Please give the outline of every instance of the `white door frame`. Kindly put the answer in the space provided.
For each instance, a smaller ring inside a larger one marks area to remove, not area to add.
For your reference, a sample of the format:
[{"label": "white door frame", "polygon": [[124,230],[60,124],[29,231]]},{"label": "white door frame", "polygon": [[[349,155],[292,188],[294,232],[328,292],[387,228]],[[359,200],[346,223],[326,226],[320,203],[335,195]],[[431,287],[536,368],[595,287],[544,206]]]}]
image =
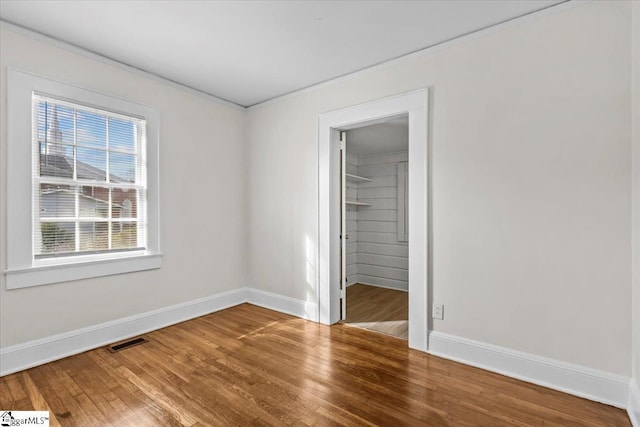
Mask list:
[{"label": "white door frame", "polygon": [[428,241],[428,123],[428,88],[410,92],[363,104],[321,114],[318,121],[319,191],[319,220],[318,251],[319,270],[318,293],[319,321],[324,324],[333,324],[339,320],[340,265],[340,226],[339,131],[381,122],[391,117],[408,113],[409,123],[409,210],[408,217],[410,234],[408,247],[409,253],[409,327],[408,346],[426,352],[428,348],[428,268],[429,264]]}]

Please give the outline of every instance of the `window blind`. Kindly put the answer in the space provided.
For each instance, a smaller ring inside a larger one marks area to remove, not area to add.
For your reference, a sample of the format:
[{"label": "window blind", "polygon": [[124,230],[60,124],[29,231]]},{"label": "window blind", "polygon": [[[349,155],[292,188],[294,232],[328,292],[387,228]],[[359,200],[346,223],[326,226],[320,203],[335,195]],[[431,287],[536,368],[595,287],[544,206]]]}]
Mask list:
[{"label": "window blind", "polygon": [[33,98],[33,172],[33,217],[34,257],[39,258],[138,250],[145,250],[147,245],[146,200],[146,124],[145,120],[34,93]]}]

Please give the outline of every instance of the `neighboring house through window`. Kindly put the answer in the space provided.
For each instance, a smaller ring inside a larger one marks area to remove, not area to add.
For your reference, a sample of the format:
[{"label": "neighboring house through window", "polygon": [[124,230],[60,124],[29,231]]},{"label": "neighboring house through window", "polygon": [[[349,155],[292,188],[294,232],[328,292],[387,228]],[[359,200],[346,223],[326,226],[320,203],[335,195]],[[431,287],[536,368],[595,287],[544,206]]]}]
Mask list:
[{"label": "neighboring house through window", "polygon": [[146,174],[143,154],[146,148],[145,128],[146,122],[140,119],[118,115],[40,96],[34,95],[34,118],[37,128],[34,151],[39,170],[34,180],[34,194],[40,194],[35,200],[39,205],[39,209],[34,209],[35,257],[40,258],[95,252],[146,249]]},{"label": "neighboring house through window", "polygon": [[144,106],[10,69],[8,84],[9,130],[8,183],[8,215],[6,284],[9,289],[160,267],[158,184],[158,113]]}]

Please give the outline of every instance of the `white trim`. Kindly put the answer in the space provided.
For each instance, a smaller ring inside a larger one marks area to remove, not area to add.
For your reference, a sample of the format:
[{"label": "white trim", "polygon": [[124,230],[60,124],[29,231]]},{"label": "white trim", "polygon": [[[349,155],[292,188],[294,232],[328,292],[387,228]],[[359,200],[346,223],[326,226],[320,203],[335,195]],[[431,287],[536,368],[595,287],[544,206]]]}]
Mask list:
[{"label": "white trim", "polygon": [[[6,256],[6,290],[20,288],[155,268],[160,268],[160,177],[159,173],[160,113],[152,108],[138,103],[104,94],[93,90],[8,67],[7,74],[7,108],[6,203],[12,209],[7,209]],[[129,114],[146,120],[146,151],[140,154],[146,165],[146,197],[147,245],[143,257],[138,253],[105,254],[102,262],[92,269],[89,263],[82,262],[96,257],[79,255],[48,260],[47,264],[59,263],[60,270],[38,268],[41,263],[34,260],[34,228],[32,224],[34,207],[33,186],[34,181],[32,96],[34,92],[76,101],[81,104]]]},{"label": "white trim", "polygon": [[443,333],[432,331],[429,335],[429,353],[433,355],[456,361],[518,379],[574,395],[621,408],[627,407],[629,378],[622,376],[535,355]]},{"label": "white trim", "polygon": [[60,334],[0,349],[0,376],[6,375],[116,342],[134,336],[149,332],[246,302],[247,288],[242,288],[194,300],[168,307]]},{"label": "white trim", "polygon": [[0,376],[6,375],[116,342],[221,310],[247,302],[259,306],[298,317],[317,322],[318,309],[316,304],[252,288],[241,288],[135,315],[19,344],[0,349]]},{"label": "white trim", "polygon": [[318,322],[317,314],[318,312],[317,304],[284,296],[277,294],[268,292],[253,288],[246,288],[247,294],[247,302],[254,305],[295,316],[312,321]]},{"label": "white trim", "polygon": [[562,3],[558,4],[518,17],[448,40],[439,43],[402,56],[349,73],[297,90],[257,103],[247,107],[249,111],[294,97],[321,89],[335,84],[345,82],[357,78],[365,76],[370,73],[380,71],[399,64],[450,48],[462,43],[489,35],[504,30],[513,26],[520,25],[547,16],[562,12],[574,7],[589,3],[594,0],[566,0]]},{"label": "white trim", "polygon": [[406,289],[401,289],[389,286],[380,285],[371,283],[369,283],[359,280],[356,281],[347,285],[347,287],[352,285],[359,284],[376,287],[386,289],[404,292],[408,292],[408,290]]},{"label": "white trim", "polygon": [[7,290],[50,284],[125,273],[155,269],[161,268],[162,254],[146,254],[137,256],[132,256],[78,263],[46,266],[9,270],[5,271],[6,286]]},{"label": "white trim", "polygon": [[633,379],[629,383],[629,394],[627,407],[627,411],[633,427],[640,427],[640,388]]},{"label": "white trim", "polygon": [[405,114],[409,115],[409,163],[413,165],[409,169],[409,225],[412,235],[409,244],[409,331],[408,342],[410,348],[426,351],[428,344],[428,269],[429,261],[428,240],[429,197],[428,168],[428,144],[429,90],[426,88],[322,114],[318,118],[318,252],[319,256],[318,281],[318,318],[322,324],[333,324],[339,319],[339,290],[340,286],[339,263],[339,198],[336,157],[337,131],[361,126],[387,118]]},{"label": "white trim", "polygon": [[241,111],[246,110],[246,107],[240,105],[200,90],[155,74],[149,71],[143,70],[78,46],[44,34],[4,20],[0,20],[0,29],[7,30],[51,45],[96,61],[163,84],[185,91],[189,93],[232,108]]},{"label": "white trim", "polygon": [[[318,310],[316,304],[252,288],[240,288],[136,315],[11,346],[0,349],[0,376],[6,375],[93,349],[241,304],[246,302],[269,309],[314,321]],[[484,343],[433,331],[430,335],[429,346],[430,354],[459,362],[596,401],[627,409],[634,427],[640,427],[640,392],[634,382],[625,377]]]},{"label": "white trim", "polygon": [[366,204],[357,201],[347,201],[347,194],[346,172],[347,168],[347,133],[341,130],[340,135],[340,228],[340,282],[339,289],[340,311],[340,320],[346,320],[347,316],[346,284],[348,280],[347,275],[347,238],[348,234],[347,229],[347,205],[358,206],[365,206]]}]

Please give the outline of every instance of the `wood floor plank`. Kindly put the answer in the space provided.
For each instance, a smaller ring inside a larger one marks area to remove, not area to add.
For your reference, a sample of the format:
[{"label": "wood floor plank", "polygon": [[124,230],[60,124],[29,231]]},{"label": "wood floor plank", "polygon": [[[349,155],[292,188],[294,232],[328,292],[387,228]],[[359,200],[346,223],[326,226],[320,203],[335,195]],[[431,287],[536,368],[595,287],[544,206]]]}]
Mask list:
[{"label": "wood floor plank", "polygon": [[49,411],[49,425],[52,427],[59,427],[60,425],[55,415],[47,402],[40,392],[38,388],[32,379],[28,371],[23,371],[21,374],[21,378],[23,382],[25,389],[26,393],[31,401],[34,408],[43,408],[37,410]]},{"label": "wood floor plank", "polygon": [[356,283],[347,287],[346,310],[347,316],[343,323],[348,325],[367,329],[404,339],[408,339],[408,291],[390,289]]},{"label": "wood floor plank", "polygon": [[630,420],[622,410],[408,349],[405,340],[343,325],[329,327],[247,304],[238,306],[146,334],[150,342],[112,354],[101,348],[0,378],[0,409],[49,410],[56,425],[77,426],[127,425],[136,426],[290,425],[295,426],[413,426],[417,425],[440,426],[630,426]]},{"label": "wood floor plank", "polygon": [[28,397],[25,386],[21,382],[21,375],[17,374],[13,374],[5,377],[5,383],[14,402],[17,402],[21,400],[28,399]]},{"label": "wood floor plank", "polygon": [[135,412],[138,417],[145,422],[139,425],[182,425],[177,421],[155,401],[151,399],[141,390],[129,381],[125,381],[116,370],[119,365],[116,361],[108,357],[107,353],[103,351],[91,351],[86,354],[92,359],[96,365],[96,371],[101,371],[107,374],[109,378],[109,387],[123,402],[127,407],[129,411]]},{"label": "wood floor plank", "polygon": [[[205,364],[201,365],[197,371],[193,371],[188,365],[182,365],[172,364],[173,369],[165,369],[167,364],[151,364],[141,361],[148,360],[150,350],[139,347],[137,355],[123,353],[123,357],[127,358],[128,362],[138,367],[140,372],[138,376],[156,387],[162,387],[156,378],[162,378],[164,383],[167,379],[172,385],[168,391],[165,387],[165,393],[172,392],[171,399],[183,398],[189,401],[189,406],[193,408],[193,413],[202,412],[201,417],[205,422],[244,424],[252,420],[254,415],[248,416],[238,411],[230,410],[228,408],[243,407],[239,402],[248,396],[236,392],[236,385],[231,382],[224,382],[218,386],[216,396],[212,399],[205,400],[200,393],[192,393],[190,389],[201,390],[216,386],[218,384],[212,384],[208,377],[202,375],[203,371],[211,371],[210,367]],[[216,412],[220,411],[223,416],[212,419],[206,419],[209,411]],[[260,414],[267,417],[269,414],[264,412]]]},{"label": "wood floor plank", "polygon": [[55,373],[51,363],[43,365],[29,371],[34,383],[38,384],[38,388],[42,395],[47,397],[47,403],[56,417],[69,417],[71,414],[68,409],[71,402],[76,402],[72,395],[64,396],[59,396],[53,386],[61,384],[57,381]]},{"label": "wood floor plank", "polygon": [[0,410],[10,410],[14,409],[15,401],[12,396],[9,388],[6,381],[0,381]]}]

